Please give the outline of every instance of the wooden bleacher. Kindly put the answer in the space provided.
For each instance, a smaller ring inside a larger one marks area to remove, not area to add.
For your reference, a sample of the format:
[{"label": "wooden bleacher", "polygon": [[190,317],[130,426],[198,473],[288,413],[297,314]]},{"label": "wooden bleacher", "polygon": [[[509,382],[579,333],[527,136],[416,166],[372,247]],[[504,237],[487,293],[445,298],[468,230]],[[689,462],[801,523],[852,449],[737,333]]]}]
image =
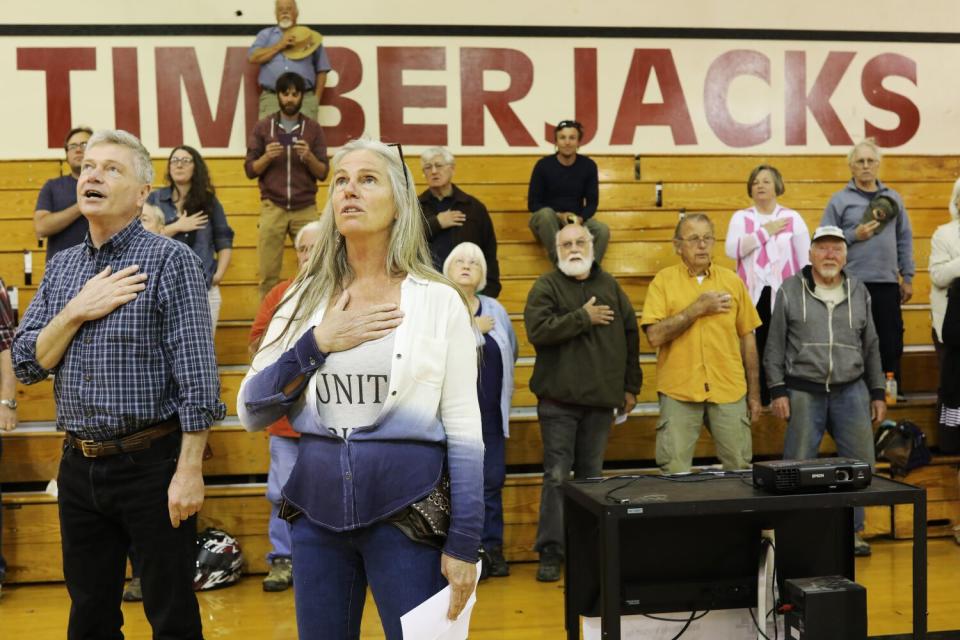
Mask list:
[{"label": "wooden bleacher", "polygon": [[[613,237],[603,266],[620,280],[639,313],[650,280],[659,269],[676,261],[670,242],[680,209],[707,212],[715,222],[718,238],[714,256],[719,264],[733,266],[723,254],[723,240],[732,212],[749,204],[744,181],[754,165],[766,160],[779,168],[788,182],[781,203],[800,211],[811,230],[816,227],[826,201],[849,177],[844,156],[779,157],[675,156],[594,156],[600,170],[600,218],[610,225]],[[487,203],[497,229],[503,288],[500,299],[508,310],[521,345],[507,454],[509,477],[504,491],[506,554],[512,560],[531,559],[538,510],[540,478],[534,471],[543,458],[534,397],[527,387],[535,354],[527,341],[522,321],[523,304],[534,279],[551,267],[527,230],[526,185],[536,156],[477,156],[459,158],[455,179],[459,186]],[[56,475],[61,438],[52,428],[55,413],[50,380],[30,387],[18,386],[20,429],[4,436],[0,480],[9,486],[3,498],[3,552],[9,564],[8,579],[22,582],[60,579],[59,536],[55,500],[41,492],[15,490],[43,483]],[[937,366],[930,342],[928,252],[931,233],[949,218],[945,209],[955,177],[960,173],[960,158],[897,156],[884,159],[882,178],[904,195],[914,229],[914,250],[918,269],[913,300],[904,308],[905,342],[903,385],[910,402],[890,408],[891,419],[912,419],[927,433],[928,443],[936,447],[935,400]],[[213,180],[236,233],[233,260],[221,287],[224,301],[215,341],[225,403],[230,417],[236,414],[236,393],[248,362],[246,343],[249,324],[258,307],[256,243],[259,204],[256,183],[245,178],[239,157],[209,160]],[[265,571],[267,504],[262,483],[249,482],[266,474],[268,459],[266,435],[246,433],[231,417],[210,435],[215,457],[205,464],[205,473],[218,484],[210,485],[201,525],[220,525],[237,535],[245,548],[249,571]],[[0,162],[0,274],[8,286],[19,286],[21,314],[31,299],[43,272],[44,254],[33,233],[32,214],[40,185],[60,173],[57,161]],[[607,454],[611,465],[653,466],[656,412],[654,351],[644,339],[641,350],[644,384],[638,408],[627,424],[613,429]],[[931,488],[930,533],[946,535],[960,519],[960,498],[956,485],[958,459],[941,457],[938,464],[916,472],[917,481]],[[753,431],[756,457],[777,457],[782,450],[783,425],[768,414]],[[867,533],[901,536],[909,530],[909,516],[885,507],[870,510]],[[33,251],[33,285],[24,284],[23,250]],[[713,445],[706,435],[698,442],[697,458],[714,459]],[[656,182],[663,182],[663,208],[654,207]],[[296,256],[288,247],[283,269],[292,274]],[[421,176],[418,159],[409,160],[414,177]],[[165,159],[155,161],[156,172],[162,177]],[[828,437],[821,451],[834,450]],[[326,195],[321,188],[319,206]]]}]

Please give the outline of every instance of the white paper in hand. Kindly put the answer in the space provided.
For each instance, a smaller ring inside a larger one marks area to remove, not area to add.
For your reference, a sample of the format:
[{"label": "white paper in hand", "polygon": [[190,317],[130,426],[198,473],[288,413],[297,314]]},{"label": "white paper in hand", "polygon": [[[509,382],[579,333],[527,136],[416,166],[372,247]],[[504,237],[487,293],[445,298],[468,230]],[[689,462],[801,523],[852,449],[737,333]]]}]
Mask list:
[{"label": "white paper in hand", "polygon": [[472,611],[476,601],[476,587],[480,572],[480,562],[478,562],[474,590],[457,620],[451,621],[447,617],[452,589],[448,586],[400,618],[402,631],[404,639],[423,640],[466,640],[468,636],[469,626]]}]

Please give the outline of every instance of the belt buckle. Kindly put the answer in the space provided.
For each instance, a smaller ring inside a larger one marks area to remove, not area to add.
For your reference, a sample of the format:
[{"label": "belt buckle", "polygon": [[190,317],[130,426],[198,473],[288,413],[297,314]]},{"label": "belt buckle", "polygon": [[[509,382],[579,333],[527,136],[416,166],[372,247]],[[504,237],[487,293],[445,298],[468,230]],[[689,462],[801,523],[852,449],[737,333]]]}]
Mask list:
[{"label": "belt buckle", "polygon": [[102,443],[91,440],[80,440],[79,443],[83,456],[89,458],[94,458],[98,456],[102,449]]}]

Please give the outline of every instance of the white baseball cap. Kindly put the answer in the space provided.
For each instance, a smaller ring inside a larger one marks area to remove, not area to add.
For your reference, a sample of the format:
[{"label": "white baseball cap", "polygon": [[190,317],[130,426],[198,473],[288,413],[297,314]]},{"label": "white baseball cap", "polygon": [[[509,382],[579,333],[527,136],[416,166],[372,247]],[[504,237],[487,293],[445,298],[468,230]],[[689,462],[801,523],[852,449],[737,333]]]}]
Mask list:
[{"label": "white baseball cap", "polygon": [[825,225],[817,228],[814,232],[812,238],[812,242],[822,238],[835,238],[845,241],[846,240],[843,230],[839,227],[831,225]]}]

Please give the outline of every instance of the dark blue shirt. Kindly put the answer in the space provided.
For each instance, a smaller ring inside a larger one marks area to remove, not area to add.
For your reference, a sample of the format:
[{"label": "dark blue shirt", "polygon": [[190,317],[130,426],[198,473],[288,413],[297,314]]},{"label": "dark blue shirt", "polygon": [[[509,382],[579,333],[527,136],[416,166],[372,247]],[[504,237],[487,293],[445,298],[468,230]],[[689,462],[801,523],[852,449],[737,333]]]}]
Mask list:
[{"label": "dark blue shirt", "polygon": [[[63,210],[77,203],[77,195],[76,191],[78,180],[71,174],[54,179],[48,180],[41,189],[35,210],[44,210],[53,213]],[[63,230],[47,238],[46,260],[48,263],[56,253],[65,249],[82,243],[88,231],[88,221],[81,215]]]},{"label": "dark blue shirt", "polygon": [[585,220],[590,218],[595,214],[598,204],[598,171],[596,163],[590,158],[577,154],[573,164],[569,166],[562,165],[555,154],[542,158],[536,163],[531,176],[528,192],[528,208],[530,212],[535,212],[545,207],[549,207],[558,212],[565,211],[577,214]]},{"label": "dark blue shirt", "polygon": [[[88,241],[59,253],[47,266],[45,276],[23,318],[12,346],[16,378],[28,385],[55,374],[54,390],[58,426],[82,438],[102,441],[119,438],[178,415],[183,432],[201,431],[225,416],[225,406],[220,400],[220,385],[214,352],[208,303],[199,260],[184,244],[145,231],[137,218],[97,249]],[[36,359],[37,336],[93,276],[110,266],[114,273],[133,264],[149,277],[137,298],[99,319],[82,324],[58,364],[50,370],[44,369]]]},{"label": "dark blue shirt", "polygon": [[[221,203],[214,196],[211,210],[203,212],[208,216],[208,222],[206,226],[193,232],[176,234],[173,238],[188,245],[202,261],[207,289],[211,286],[213,277],[217,269],[217,253],[222,250],[232,248],[234,232],[228,223]],[[165,187],[151,193],[148,197],[148,203],[158,206],[163,212],[165,217],[165,224],[170,224],[177,219],[177,210],[172,198],[172,187]]]},{"label": "dark blue shirt", "polygon": [[[478,375],[478,397],[483,427],[485,432],[492,430],[498,432],[502,429],[501,400],[501,394],[503,382],[503,361],[499,346],[494,339],[490,331],[483,335],[484,341]],[[486,315],[481,302],[477,311],[476,316]]]}]

